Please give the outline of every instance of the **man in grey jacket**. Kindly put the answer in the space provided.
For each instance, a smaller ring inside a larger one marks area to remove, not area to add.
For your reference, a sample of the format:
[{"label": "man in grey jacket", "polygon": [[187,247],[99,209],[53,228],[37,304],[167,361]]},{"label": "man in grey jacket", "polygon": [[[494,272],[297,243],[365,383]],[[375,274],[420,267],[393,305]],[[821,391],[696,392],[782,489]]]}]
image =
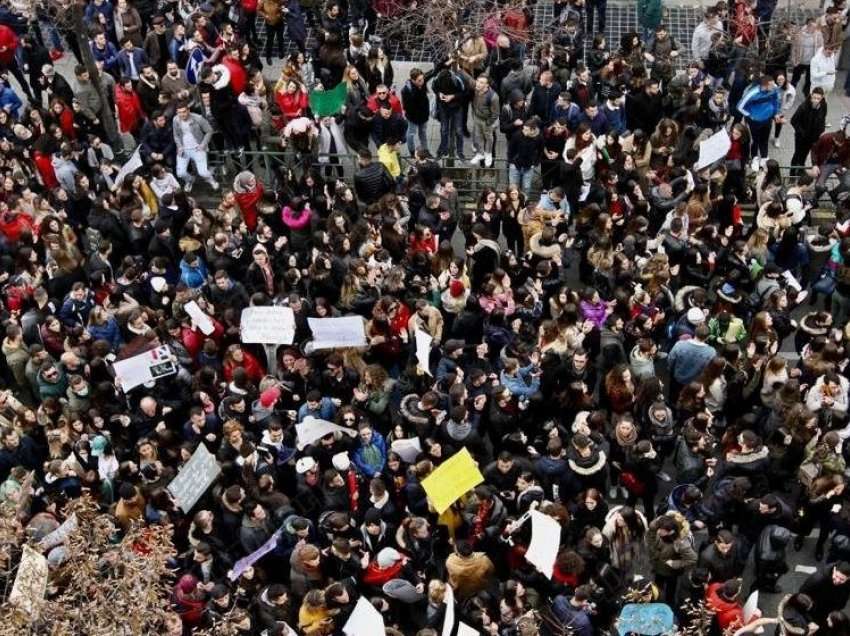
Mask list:
[{"label": "man in grey jacket", "polygon": [[207,164],[208,146],[213,133],[211,126],[203,117],[190,111],[187,104],[181,103],[178,107],[173,122],[173,131],[175,143],[177,150],[177,177],[181,181],[186,192],[191,192],[195,178],[187,172],[190,161],[194,164],[198,176],[208,182],[214,191],[219,190],[219,185],[210,172]]},{"label": "man in grey jacket", "polygon": [[495,130],[498,126],[500,109],[499,95],[491,87],[487,76],[482,75],[477,78],[471,103],[472,123],[472,141],[475,154],[470,161],[473,164],[479,164],[483,158],[486,167],[490,167],[493,162],[493,150],[495,143]]}]

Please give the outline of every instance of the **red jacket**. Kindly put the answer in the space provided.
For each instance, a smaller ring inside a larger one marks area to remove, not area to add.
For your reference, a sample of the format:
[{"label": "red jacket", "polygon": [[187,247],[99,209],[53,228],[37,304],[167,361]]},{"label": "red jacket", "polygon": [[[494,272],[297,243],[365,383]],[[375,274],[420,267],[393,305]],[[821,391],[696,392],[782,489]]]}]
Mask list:
[{"label": "red jacket", "polygon": [[181,340],[187,351],[193,359],[199,354],[207,337],[212,339],[218,343],[220,342],[225,330],[222,324],[214,318],[211,318],[214,326],[214,330],[212,334],[206,336],[199,330],[192,329],[191,327],[183,327],[181,330]]},{"label": "red jacket", "polygon": [[[392,112],[402,115],[403,111],[401,103],[399,99],[394,92],[390,92],[388,97],[386,98],[389,102]],[[373,94],[367,100],[367,106],[372,112],[377,113],[380,105],[377,96]]]},{"label": "red jacket", "polygon": [[0,232],[12,243],[16,243],[24,231],[29,230],[33,235],[37,234],[34,227],[32,219],[29,215],[18,212],[0,216]]},{"label": "red jacket", "polygon": [[232,381],[234,370],[240,366],[245,369],[248,379],[254,383],[258,384],[266,374],[265,370],[260,362],[250,353],[243,349],[243,360],[240,365],[232,361],[225,361],[222,369],[224,379],[228,382]]},{"label": "red jacket", "polygon": [[258,0],[241,0],[241,6],[243,10],[247,13],[252,14],[256,13],[258,9]]},{"label": "red jacket", "polygon": [[398,577],[403,568],[406,560],[402,558],[393,565],[383,569],[378,566],[377,561],[371,561],[363,576],[363,583],[369,585],[377,587],[382,586],[387,582]]},{"label": "red jacket", "polygon": [[264,188],[261,182],[257,180],[257,185],[252,191],[241,193],[235,193],[235,197],[243,218],[249,231],[253,233],[256,229],[258,216],[258,202],[262,199],[264,192]]},{"label": "red jacket", "polygon": [[58,121],[59,125],[64,135],[68,138],[72,140],[76,139],[77,133],[74,123],[74,114],[72,110],[69,106],[65,105],[60,113],[59,112]]},{"label": "red jacket", "polygon": [[294,93],[289,93],[284,90],[276,93],[275,100],[279,107],[287,122],[293,119],[303,116],[309,104],[308,96],[303,91],[298,90]]},{"label": "red jacket", "polygon": [[12,29],[5,25],[0,25],[0,50],[0,65],[5,67],[10,65],[14,59],[15,53],[19,43],[18,37]]},{"label": "red jacket", "polygon": [[714,611],[721,631],[725,631],[729,627],[733,625],[737,628],[744,625],[743,608],[737,601],[727,601],[719,597],[718,591],[722,587],[723,583],[717,582],[709,585],[706,595],[706,603],[708,608]]},{"label": "red jacket", "polygon": [[134,133],[145,118],[145,115],[138,95],[132,90],[128,91],[120,85],[116,85],[114,90],[116,108],[118,112],[119,126],[120,132],[125,133]]},{"label": "red jacket", "polygon": [[51,190],[59,186],[52,164],[51,155],[35,151],[33,153],[33,159],[43,184],[47,189]]},{"label": "red jacket", "polygon": [[[230,56],[226,56],[222,58],[221,62],[228,70],[230,74],[230,85],[233,92],[237,96],[244,92],[248,79],[246,70],[240,61]],[[256,2],[254,2],[255,9],[256,11]]]}]

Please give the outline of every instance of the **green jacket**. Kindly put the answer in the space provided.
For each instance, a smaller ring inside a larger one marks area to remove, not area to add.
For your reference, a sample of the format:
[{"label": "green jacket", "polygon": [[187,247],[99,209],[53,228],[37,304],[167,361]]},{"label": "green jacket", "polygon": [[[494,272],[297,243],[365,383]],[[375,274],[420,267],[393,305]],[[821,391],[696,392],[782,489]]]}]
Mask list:
[{"label": "green jacket", "polygon": [[654,29],[662,22],[662,0],[638,0],[637,6],[638,22],[641,26],[647,29]]}]

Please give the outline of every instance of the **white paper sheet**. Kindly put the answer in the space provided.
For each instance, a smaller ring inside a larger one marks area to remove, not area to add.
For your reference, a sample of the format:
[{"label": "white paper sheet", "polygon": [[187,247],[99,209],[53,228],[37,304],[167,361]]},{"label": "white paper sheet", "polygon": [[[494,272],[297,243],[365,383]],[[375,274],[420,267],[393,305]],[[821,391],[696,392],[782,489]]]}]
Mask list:
[{"label": "white paper sheet", "polygon": [[343,631],[346,636],[383,636],[386,632],[383,616],[374,607],[369,601],[362,597],[360,597],[349,619],[343,627]]},{"label": "white paper sheet", "polygon": [[531,513],[532,527],[532,534],[531,541],[525,556],[528,562],[535,566],[538,570],[548,578],[552,576],[554,566],[560,545],[561,533],[560,524],[553,518],[533,509]]},{"label": "white paper sheet", "polygon": [[298,450],[302,450],[319,439],[330,433],[341,432],[353,437],[358,434],[356,430],[338,425],[329,421],[308,416],[300,423],[296,424],[297,441],[296,446]]},{"label": "white paper sheet", "polygon": [[479,636],[480,632],[466,624],[461,621],[458,625],[457,636]]},{"label": "white paper sheet", "polygon": [[183,306],[186,312],[204,335],[211,335],[214,331],[214,324],[210,318],[197,304],[194,300]]},{"label": "white paper sheet", "polygon": [[143,166],[143,162],[140,154],[141,146],[138,146],[125,164],[121,167],[114,180],[115,186],[120,186],[123,182],[125,178]]},{"label": "white paper sheet", "polygon": [[410,438],[408,439],[398,439],[392,442],[391,446],[391,450],[399,455],[404,462],[410,464],[416,461],[416,459],[422,451],[421,444],[418,438]]},{"label": "white paper sheet", "polygon": [[455,621],[455,600],[452,585],[446,585],[446,589],[444,598],[444,602],[446,605],[446,611],[444,617],[444,621],[442,629],[441,636],[451,636]]},{"label": "white paper sheet", "polygon": [[751,593],[743,607],[743,615],[745,624],[749,623],[753,615],[758,608],[759,593],[757,589]]},{"label": "white paper sheet", "polygon": [[288,307],[263,306],[259,307],[248,307],[242,310],[240,325],[241,341],[245,343],[270,344],[292,344],[295,334],[295,320],[293,310]]},{"label": "white paper sheet", "polygon": [[313,334],[312,349],[316,350],[332,348],[353,347],[361,347],[366,345],[365,323],[361,316],[347,316],[335,318],[308,318],[308,324]]},{"label": "white paper sheet", "polygon": [[433,341],[433,337],[421,330],[415,330],[416,350],[416,355],[419,366],[423,371],[429,375],[432,375],[429,368],[429,364],[431,345]]},{"label": "white paper sheet", "polygon": [[725,157],[731,146],[731,140],[725,127],[719,131],[700,143],[699,150],[699,157],[694,169],[698,171]]}]

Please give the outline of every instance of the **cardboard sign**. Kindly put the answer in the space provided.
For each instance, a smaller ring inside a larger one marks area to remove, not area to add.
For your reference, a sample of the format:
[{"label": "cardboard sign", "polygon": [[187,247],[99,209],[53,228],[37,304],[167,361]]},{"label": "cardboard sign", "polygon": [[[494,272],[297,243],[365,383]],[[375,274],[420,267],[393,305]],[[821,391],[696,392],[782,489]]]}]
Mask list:
[{"label": "cardboard sign", "polygon": [[468,450],[464,448],[435,469],[421,484],[436,511],[441,514],[463,495],[484,481],[483,477]]},{"label": "cardboard sign", "polygon": [[180,470],[178,474],[167,487],[179,506],[187,514],[215,480],[222,471],[214,455],[209,452],[204,444],[200,444],[189,460]]},{"label": "cardboard sign", "polygon": [[242,310],[240,325],[241,341],[247,344],[293,344],[295,333],[295,320],[293,310],[288,307],[264,306],[248,307]]}]

